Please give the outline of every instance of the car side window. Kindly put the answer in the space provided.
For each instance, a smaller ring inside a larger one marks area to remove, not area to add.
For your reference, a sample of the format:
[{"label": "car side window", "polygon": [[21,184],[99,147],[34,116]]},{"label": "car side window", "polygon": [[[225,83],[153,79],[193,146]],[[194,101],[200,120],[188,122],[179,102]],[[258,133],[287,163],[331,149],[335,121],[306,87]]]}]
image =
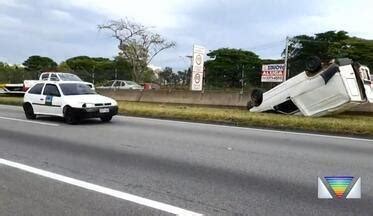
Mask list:
[{"label": "car side window", "polygon": [[120,87],[121,86],[121,82],[120,81],[116,81],[114,84],[114,87]]},{"label": "car side window", "polygon": [[59,79],[57,75],[55,74],[51,74],[50,80],[53,81],[59,81]]},{"label": "car side window", "polygon": [[49,75],[47,72],[46,74],[42,74],[42,75],[41,79],[44,80],[48,80]]},{"label": "car side window", "polygon": [[47,95],[51,96],[60,97],[61,95],[56,85],[50,84],[46,84],[46,85],[44,89],[43,95]]},{"label": "car side window", "polygon": [[30,89],[31,90],[27,93],[32,94],[41,94],[44,84],[43,83],[40,83],[35,85]]},{"label": "car side window", "polygon": [[126,83],[124,82],[122,82],[122,86],[126,86]]}]

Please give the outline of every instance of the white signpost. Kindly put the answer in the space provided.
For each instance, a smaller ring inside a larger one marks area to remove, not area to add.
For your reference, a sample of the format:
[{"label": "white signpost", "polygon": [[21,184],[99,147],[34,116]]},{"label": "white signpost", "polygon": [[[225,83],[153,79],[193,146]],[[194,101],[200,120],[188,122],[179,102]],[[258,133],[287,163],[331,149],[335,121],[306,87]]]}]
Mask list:
[{"label": "white signpost", "polygon": [[271,64],[269,65],[263,65],[262,67],[262,71],[261,82],[283,82],[285,77],[285,65],[283,64]]},{"label": "white signpost", "polygon": [[204,66],[204,62],[205,48],[201,46],[195,45],[194,44],[193,51],[193,55],[192,60],[193,62],[192,67],[191,86],[191,90],[194,91],[202,91],[203,89]]}]

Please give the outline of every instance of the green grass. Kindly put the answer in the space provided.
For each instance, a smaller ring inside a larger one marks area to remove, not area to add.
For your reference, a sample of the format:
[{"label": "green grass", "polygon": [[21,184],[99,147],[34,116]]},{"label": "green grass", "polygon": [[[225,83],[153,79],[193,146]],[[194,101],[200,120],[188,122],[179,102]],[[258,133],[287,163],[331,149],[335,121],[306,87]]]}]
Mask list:
[{"label": "green grass", "polygon": [[373,136],[373,115],[369,116],[357,114],[342,114],[334,116],[317,118],[298,116],[290,116],[277,114],[259,113],[250,113],[250,111],[239,109],[203,107],[179,105],[129,102],[120,102],[120,112],[127,115],[175,119],[199,122],[207,122],[228,124],[240,126],[249,126],[290,130],[305,131],[351,135],[360,135]]},{"label": "green grass", "polygon": [[[205,122],[227,124],[241,126],[250,126],[266,128],[271,128],[300,131],[306,131],[337,134],[350,135],[354,135],[373,136],[373,114],[361,114],[357,113],[351,114],[343,114],[327,117],[316,118],[297,116],[289,116],[276,114],[258,113],[251,113],[246,110],[230,108],[219,108],[200,106],[179,105],[167,104],[131,102],[119,101],[119,112],[124,115],[148,117],[183,120],[198,122]],[[0,97],[0,104],[21,105],[23,98],[7,97]]]},{"label": "green grass", "polygon": [[0,104],[13,105],[17,105],[21,106],[23,101],[23,98],[22,97],[18,97],[4,96],[0,96]]}]

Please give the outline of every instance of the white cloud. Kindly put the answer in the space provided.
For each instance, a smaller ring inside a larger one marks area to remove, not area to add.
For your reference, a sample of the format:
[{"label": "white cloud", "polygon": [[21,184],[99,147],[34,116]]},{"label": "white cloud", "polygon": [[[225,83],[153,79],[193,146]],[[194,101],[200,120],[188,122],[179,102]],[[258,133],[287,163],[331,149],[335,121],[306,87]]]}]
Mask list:
[{"label": "white cloud", "polygon": [[373,39],[373,30],[372,26],[373,22],[372,10],[373,6],[373,1],[369,0],[340,1],[334,0],[330,0],[329,4],[324,9],[324,16],[319,19],[319,23],[323,30],[332,29],[349,31],[348,32],[352,35],[369,39]]},{"label": "white cloud", "polygon": [[366,0],[345,1],[341,0],[316,0],[310,1],[300,0],[295,3],[293,0],[264,0],[260,1],[248,0],[101,0],[40,0],[36,1],[20,0],[0,0],[0,47],[2,47],[2,55],[14,63],[21,62],[31,54],[41,54],[49,56],[59,61],[75,55],[86,55],[110,57],[117,53],[117,41],[111,37],[109,32],[97,32],[97,26],[110,20],[127,17],[147,26],[154,26],[155,30],[170,40],[176,41],[178,47],[165,51],[154,60],[153,64],[162,66],[187,67],[189,63],[180,57],[190,54],[193,44],[200,44],[206,46],[208,50],[224,47],[230,47],[248,49],[255,51],[263,58],[273,57],[278,58],[283,50],[285,37],[303,34],[312,34],[330,30],[346,30],[353,36],[357,36],[365,38],[373,38],[373,16],[370,11],[373,6],[373,2]]},{"label": "white cloud", "polygon": [[52,9],[49,13],[50,13],[50,17],[54,19],[57,19],[63,21],[70,21],[74,20],[74,19],[71,14],[65,11],[60,10],[56,9]]},{"label": "white cloud", "polygon": [[165,28],[178,27],[181,23],[179,22],[186,18],[179,14],[183,9],[185,7],[189,7],[194,4],[198,0],[177,0],[173,1],[167,0],[160,0],[156,1],[148,0],[108,0],[104,1],[100,0],[65,0],[60,3],[91,10],[104,15],[109,19],[117,19],[126,17],[134,19],[139,22],[145,25],[154,26],[161,29]]},{"label": "white cloud", "polygon": [[4,14],[0,14],[0,27],[3,28],[13,28],[21,24],[22,23],[21,20],[15,17],[12,17]]}]

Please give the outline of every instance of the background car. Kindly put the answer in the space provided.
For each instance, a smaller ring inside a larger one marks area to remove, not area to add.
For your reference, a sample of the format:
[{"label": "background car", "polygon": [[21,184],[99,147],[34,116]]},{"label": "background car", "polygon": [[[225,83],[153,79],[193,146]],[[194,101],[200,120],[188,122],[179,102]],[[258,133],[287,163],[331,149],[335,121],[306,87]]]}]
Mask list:
[{"label": "background car", "polygon": [[136,83],[136,82],[124,80],[112,80],[105,83],[105,84],[98,87],[96,88],[103,89],[119,89],[136,90],[143,90],[144,88],[144,87]]},{"label": "background car", "polygon": [[23,85],[23,91],[26,91],[36,83],[37,83],[40,81],[70,81],[83,82],[87,84],[90,88],[94,90],[95,89],[93,84],[88,82],[85,82],[78,77],[77,75],[69,73],[55,72],[45,72],[40,75],[39,80],[24,80]]}]

